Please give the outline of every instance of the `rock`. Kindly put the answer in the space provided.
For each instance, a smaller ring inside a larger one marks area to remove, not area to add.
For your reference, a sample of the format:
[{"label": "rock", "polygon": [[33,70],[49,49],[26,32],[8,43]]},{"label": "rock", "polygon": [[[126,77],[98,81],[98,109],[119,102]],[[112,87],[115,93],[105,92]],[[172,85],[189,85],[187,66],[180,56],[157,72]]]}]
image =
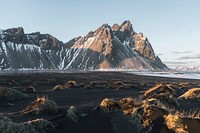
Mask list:
[{"label": "rock", "polygon": [[8,29],[3,32],[4,38],[2,38],[6,41],[4,42],[12,42],[17,44],[24,43],[25,42],[25,38],[24,29],[21,27],[17,27],[19,28],[12,28]]},{"label": "rock", "polygon": [[36,92],[36,90],[34,86],[29,86],[25,88],[24,87],[24,92],[27,93],[31,93]]},{"label": "rock", "polygon": [[75,122],[79,121],[78,120],[78,116],[76,115],[76,111],[77,112],[75,107],[73,106],[71,106],[68,110],[66,116],[66,117]]},{"label": "rock", "polygon": [[121,24],[120,29],[120,31],[125,33],[125,34],[129,35],[133,33],[133,28],[131,23],[128,19],[127,21],[125,21]]},{"label": "rock", "polygon": [[118,28],[121,27],[117,24],[114,24],[112,27],[112,31],[116,31],[120,29]]}]

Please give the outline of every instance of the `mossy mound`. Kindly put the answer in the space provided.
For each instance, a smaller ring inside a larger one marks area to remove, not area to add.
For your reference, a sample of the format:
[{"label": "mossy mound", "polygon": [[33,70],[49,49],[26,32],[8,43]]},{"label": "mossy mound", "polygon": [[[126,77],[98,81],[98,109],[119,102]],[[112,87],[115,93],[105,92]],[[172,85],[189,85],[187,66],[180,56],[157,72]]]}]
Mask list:
[{"label": "mossy mound", "polygon": [[38,114],[46,114],[57,113],[58,111],[58,105],[52,100],[47,99],[49,98],[43,97],[42,98],[38,98],[23,110],[22,109],[22,113],[25,113],[34,112]]},{"label": "mossy mound", "polygon": [[0,116],[0,132],[3,133],[51,133],[55,132],[55,130],[54,125],[50,122],[46,120],[42,119],[38,119],[26,122],[20,123],[15,123],[9,118],[4,116]]},{"label": "mossy mound", "polygon": [[29,97],[25,94],[14,89],[9,88],[5,87],[0,87],[0,97],[1,99],[12,100],[19,100],[25,98]]}]

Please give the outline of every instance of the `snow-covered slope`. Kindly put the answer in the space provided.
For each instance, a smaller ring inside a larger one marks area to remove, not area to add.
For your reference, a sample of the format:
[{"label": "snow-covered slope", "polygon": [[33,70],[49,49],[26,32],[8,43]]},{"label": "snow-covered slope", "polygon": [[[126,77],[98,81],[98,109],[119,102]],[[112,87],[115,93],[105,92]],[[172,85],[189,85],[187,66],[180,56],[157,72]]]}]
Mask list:
[{"label": "snow-covered slope", "polygon": [[82,37],[75,38],[68,42],[64,43],[58,40],[54,37],[48,34],[41,34],[38,32],[29,34],[25,34],[23,28],[14,28],[0,31],[0,69],[67,69],[79,69],[83,70],[104,69],[135,69],[139,70],[144,69],[167,69],[166,65],[163,64],[159,58],[160,57],[155,56],[153,49],[150,43],[146,37],[144,37],[142,33],[137,33],[133,30],[132,25],[129,21],[124,21],[121,25],[115,24],[112,27],[106,24],[103,25],[93,32],[89,32],[86,36]]}]

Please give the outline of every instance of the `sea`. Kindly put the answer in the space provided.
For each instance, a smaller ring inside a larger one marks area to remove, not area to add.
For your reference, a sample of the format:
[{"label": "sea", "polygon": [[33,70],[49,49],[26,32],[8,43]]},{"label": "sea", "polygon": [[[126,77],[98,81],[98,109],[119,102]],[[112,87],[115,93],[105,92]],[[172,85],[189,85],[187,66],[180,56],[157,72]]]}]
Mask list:
[{"label": "sea", "polygon": [[151,71],[145,70],[147,71],[128,70],[114,70],[109,69],[107,70],[82,70],[78,71],[74,70],[0,70],[0,75],[11,75],[23,73],[23,74],[38,73],[80,73],[85,73],[95,71],[110,71],[115,72],[113,71],[119,72],[132,74],[137,75],[155,76],[163,77],[176,78],[194,79],[200,79],[200,71]]},{"label": "sea", "polygon": [[146,72],[140,71],[141,72],[133,71],[132,72],[130,71],[126,73],[128,73],[136,74],[137,75],[142,75],[153,76],[166,77],[173,78],[177,78],[192,79],[200,79],[200,74],[199,70],[198,72],[190,72],[186,71],[176,72],[171,71],[159,72],[161,71],[157,72],[145,71]]}]

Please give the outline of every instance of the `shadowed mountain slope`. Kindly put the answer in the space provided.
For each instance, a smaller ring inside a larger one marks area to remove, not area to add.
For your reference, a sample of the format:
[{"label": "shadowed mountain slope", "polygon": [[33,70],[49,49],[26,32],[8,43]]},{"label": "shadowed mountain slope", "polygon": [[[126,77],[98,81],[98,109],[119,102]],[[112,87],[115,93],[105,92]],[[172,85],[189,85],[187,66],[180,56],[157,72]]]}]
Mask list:
[{"label": "shadowed mountain slope", "polygon": [[64,69],[83,70],[106,69],[130,69],[141,70],[145,69],[156,70],[168,69],[166,65],[162,63],[158,56],[156,56],[152,47],[148,39],[141,33],[136,33],[133,29],[132,25],[130,21],[124,21],[121,25],[115,24],[112,27],[107,24],[104,24],[96,30],[89,32],[86,36],[80,37],[75,38],[66,43],[60,41],[54,37],[48,34],[41,34],[40,32],[25,34],[23,28],[13,28],[5,30],[0,30],[0,68],[3,69]]}]

